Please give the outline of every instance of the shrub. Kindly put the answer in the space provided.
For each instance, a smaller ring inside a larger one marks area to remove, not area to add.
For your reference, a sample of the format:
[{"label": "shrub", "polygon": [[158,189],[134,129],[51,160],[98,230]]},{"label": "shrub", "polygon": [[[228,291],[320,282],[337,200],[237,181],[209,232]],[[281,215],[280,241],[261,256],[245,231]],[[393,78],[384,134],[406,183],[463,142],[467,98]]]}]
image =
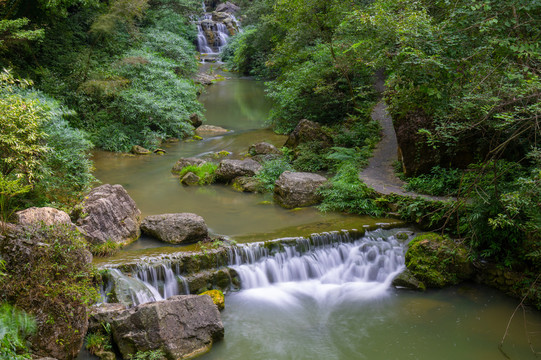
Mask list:
[{"label": "shrub", "polygon": [[266,191],[273,191],[275,183],[282,173],[286,171],[294,171],[294,169],[285,159],[281,158],[279,159],[271,160],[263,163],[261,170],[256,174],[255,178],[259,180],[262,188]]},{"label": "shrub", "polygon": [[[0,305],[0,359],[23,360],[30,358],[25,340],[26,336],[34,333],[36,329],[36,324],[34,318],[23,311],[17,310],[8,304],[4,303]],[[2,275],[1,268],[0,270],[0,276]]]},{"label": "shrub", "polygon": [[381,216],[385,213],[385,209],[378,203],[375,192],[360,181],[357,167],[352,162],[346,162],[341,165],[337,173],[330,181],[328,186],[322,187],[319,191],[323,198],[321,205],[318,208],[323,211],[340,211],[358,214],[365,214],[375,216]]},{"label": "shrub", "polygon": [[183,176],[189,172],[191,172],[198,176],[200,179],[198,183],[200,185],[205,185],[213,183],[215,179],[215,172],[218,167],[219,166],[213,163],[208,162],[199,166],[195,165],[190,165],[185,167],[180,171],[179,176],[182,179]]},{"label": "shrub", "polygon": [[462,171],[458,169],[451,169],[441,168],[439,165],[431,169],[430,174],[424,174],[417,177],[409,178],[405,188],[407,190],[435,196],[449,195],[456,196],[458,192],[462,175]]}]

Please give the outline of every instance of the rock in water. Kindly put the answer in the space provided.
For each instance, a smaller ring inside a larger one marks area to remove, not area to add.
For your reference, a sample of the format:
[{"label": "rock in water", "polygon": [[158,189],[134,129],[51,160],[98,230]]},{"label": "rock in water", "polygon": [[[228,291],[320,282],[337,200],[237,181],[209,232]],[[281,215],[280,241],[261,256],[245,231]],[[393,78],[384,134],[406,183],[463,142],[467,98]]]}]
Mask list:
[{"label": "rock in water", "polygon": [[138,145],[134,145],[131,150],[130,152],[135,155],[147,155],[152,153],[151,151],[143,147]]},{"label": "rock in water", "polygon": [[165,214],[149,216],[144,219],[141,226],[143,232],[157,238],[162,241],[175,244],[182,243],[188,243],[208,240],[208,229],[203,218],[201,216],[191,213],[176,213],[174,214]]},{"label": "rock in water", "polygon": [[32,207],[15,213],[15,219],[17,224],[24,225],[38,225],[42,224],[46,226],[50,226],[56,224],[71,224],[71,220],[68,214],[63,211],[58,210],[50,207],[44,207],[40,208]]},{"label": "rock in water", "polygon": [[277,148],[273,145],[269,143],[265,142],[259,142],[261,143],[257,143],[250,146],[248,151],[250,155],[254,156],[255,155],[263,155],[272,154],[281,155],[282,151]]},{"label": "rock in water", "polygon": [[113,319],[111,326],[114,340],[124,358],[128,358],[139,351],[162,350],[167,359],[182,359],[194,357],[209,350],[214,342],[223,338],[224,330],[219,311],[209,296],[182,295],[170,297],[168,300],[143,304],[121,312]]},{"label": "rock in water", "polygon": [[326,178],[318,174],[302,172],[293,172],[285,171],[278,179],[275,184],[274,193],[274,198],[277,203],[286,208],[304,207],[314,205],[321,201],[321,197],[316,190],[328,180]]},{"label": "rock in water", "polygon": [[238,177],[245,176],[253,176],[257,174],[262,167],[259,163],[254,160],[250,159],[240,160],[234,160],[226,159],[221,161],[215,173],[218,181],[225,182],[229,182],[234,179]]},{"label": "rock in water", "polygon": [[95,188],[86,196],[84,201],[75,209],[72,215],[76,219],[76,224],[83,233],[89,242],[95,244],[104,243],[108,240],[118,243],[127,244],[139,238],[140,234],[141,213],[134,201],[121,185],[112,185],[106,184]]},{"label": "rock in water", "polygon": [[179,174],[184,167],[191,166],[199,166],[205,164],[206,162],[205,160],[198,158],[192,157],[190,158],[181,158],[176,162],[171,171],[174,174]]}]

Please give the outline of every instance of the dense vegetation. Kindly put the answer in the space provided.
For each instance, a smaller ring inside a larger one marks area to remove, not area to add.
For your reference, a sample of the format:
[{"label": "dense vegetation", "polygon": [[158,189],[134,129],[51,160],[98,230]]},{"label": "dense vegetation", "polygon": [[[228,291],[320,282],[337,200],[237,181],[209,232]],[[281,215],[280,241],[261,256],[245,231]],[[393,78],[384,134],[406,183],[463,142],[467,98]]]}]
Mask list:
[{"label": "dense vegetation", "polygon": [[[436,195],[451,195],[468,199],[449,205],[428,204],[421,200],[401,200],[403,217],[448,231],[467,242],[476,257],[495,260],[518,269],[539,269],[541,252],[541,160],[538,143],[541,132],[539,121],[541,90],[539,75],[541,56],[541,3],[537,1],[440,1],[384,0],[348,2],[313,0],[271,1],[245,2],[248,28],[232,42],[225,54],[229,66],[239,71],[268,79],[268,94],[276,103],[271,120],[278,131],[289,132],[303,117],[337,130],[328,132],[334,137],[343,136],[353,114],[361,119],[354,126],[371,126],[367,119],[368,109],[375,99],[372,76],[377,69],[385,69],[386,87],[384,94],[397,131],[403,162],[400,167],[409,182],[409,189]],[[373,214],[381,214],[392,199],[378,198],[358,181],[349,161],[331,166],[325,162],[331,152],[306,143],[292,163],[300,170],[336,170],[331,189],[323,189],[326,198],[322,208]],[[362,143],[345,148],[362,148]]]}]

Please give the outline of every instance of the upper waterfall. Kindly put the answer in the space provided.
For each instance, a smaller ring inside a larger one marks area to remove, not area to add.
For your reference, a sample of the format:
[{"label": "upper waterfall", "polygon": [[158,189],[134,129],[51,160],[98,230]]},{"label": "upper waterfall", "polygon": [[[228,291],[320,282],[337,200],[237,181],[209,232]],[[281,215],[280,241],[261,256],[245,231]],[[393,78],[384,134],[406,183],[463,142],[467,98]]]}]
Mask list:
[{"label": "upper waterfall", "polygon": [[234,35],[240,31],[239,23],[234,14],[240,9],[235,5],[228,2],[223,4],[219,4],[213,12],[207,12],[207,6],[203,2],[203,7],[204,13],[197,23],[198,32],[197,45],[197,49],[201,54],[210,55],[217,55],[222,51],[223,47],[227,44],[229,37]]}]

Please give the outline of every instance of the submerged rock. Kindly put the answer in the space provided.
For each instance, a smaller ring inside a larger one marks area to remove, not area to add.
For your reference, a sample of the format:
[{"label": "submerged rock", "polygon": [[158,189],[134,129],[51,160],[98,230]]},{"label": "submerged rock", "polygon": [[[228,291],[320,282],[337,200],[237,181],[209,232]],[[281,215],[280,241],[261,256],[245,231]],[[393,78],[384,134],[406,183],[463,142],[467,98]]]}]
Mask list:
[{"label": "submerged rock", "polygon": [[415,237],[410,243],[405,256],[405,260],[407,268],[413,276],[422,282],[428,287],[440,288],[449,285],[453,285],[472,277],[474,269],[469,259],[468,251],[463,245],[459,244],[448,238],[432,233],[427,233]]},{"label": "submerged rock", "polygon": [[214,342],[223,338],[224,330],[219,311],[209,296],[186,295],[184,296],[174,296],[164,301],[146,303],[121,312],[111,321],[111,326],[114,340],[120,352],[124,358],[128,358],[138,352],[157,350],[163,350],[167,359],[182,359],[194,357],[208,351]]},{"label": "submerged rock", "polygon": [[193,157],[189,157],[191,158],[180,158],[175,164],[172,168],[171,172],[174,174],[179,174],[184,167],[191,166],[198,166],[202,165],[206,163],[206,161],[202,159]]},{"label": "submerged rock", "polygon": [[76,218],[76,224],[83,233],[88,241],[93,244],[105,243],[109,240],[118,243],[127,244],[139,238],[140,234],[141,212],[137,207],[135,202],[121,185],[112,185],[106,184],[95,188],[86,196],[84,201],[76,207],[72,213],[72,217]]},{"label": "submerged rock", "polygon": [[18,211],[14,214],[15,222],[21,225],[42,225],[49,226],[57,224],[71,224],[71,220],[68,214],[63,211],[59,210],[49,207],[44,207],[40,208],[36,207],[32,207],[24,210]]},{"label": "submerged rock", "polygon": [[423,283],[413,276],[410,271],[406,269],[398,275],[393,279],[392,284],[394,287],[405,288],[415,290],[420,290],[425,291],[426,287]]},{"label": "submerged rock", "polygon": [[215,173],[218,181],[225,182],[229,182],[234,179],[238,177],[249,176],[253,176],[257,174],[262,167],[259,163],[251,159],[235,160],[226,159],[221,161]]},{"label": "submerged rock", "polygon": [[260,186],[260,183],[256,178],[252,177],[241,176],[234,179],[232,185],[234,189],[243,192],[257,192]]},{"label": "submerged rock", "polygon": [[326,178],[318,174],[302,172],[293,172],[285,171],[278,179],[275,184],[274,193],[274,198],[277,203],[286,208],[304,207],[314,205],[321,201],[321,197],[317,192],[318,188],[324,184],[327,180]]},{"label": "submerged rock", "polygon": [[230,131],[226,129],[218,126],[208,125],[203,125],[198,127],[195,131],[196,134],[200,136],[213,136],[227,133]]},{"label": "submerged rock", "polygon": [[203,218],[201,216],[191,213],[176,213],[172,214],[165,214],[149,216],[144,219],[141,225],[141,230],[145,233],[157,238],[162,241],[174,244],[183,243],[190,243],[207,240],[209,238],[208,229]]},{"label": "submerged rock", "polygon": [[180,179],[180,183],[184,185],[191,186],[193,186],[198,185],[201,180],[201,178],[192,172],[188,172]]},{"label": "submerged rock", "polygon": [[151,151],[143,147],[138,145],[134,145],[131,150],[130,152],[135,155],[147,155],[152,153]]}]

